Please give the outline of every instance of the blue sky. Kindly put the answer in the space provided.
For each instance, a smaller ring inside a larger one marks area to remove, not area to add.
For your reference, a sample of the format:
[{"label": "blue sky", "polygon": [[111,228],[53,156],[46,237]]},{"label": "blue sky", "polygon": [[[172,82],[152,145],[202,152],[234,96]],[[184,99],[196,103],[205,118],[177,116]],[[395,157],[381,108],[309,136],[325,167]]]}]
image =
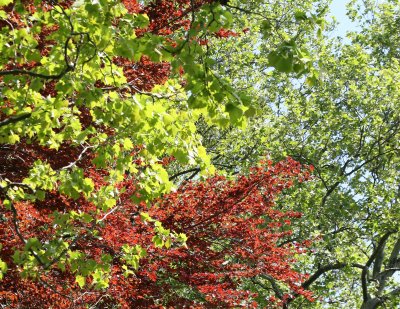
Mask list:
[{"label": "blue sky", "polygon": [[351,22],[349,18],[347,17],[346,12],[346,4],[349,2],[346,0],[333,0],[331,6],[331,15],[335,17],[339,24],[337,27],[336,31],[335,31],[331,34],[334,36],[338,36],[345,37],[346,32],[350,30],[351,31],[357,30],[356,29],[356,24]]}]

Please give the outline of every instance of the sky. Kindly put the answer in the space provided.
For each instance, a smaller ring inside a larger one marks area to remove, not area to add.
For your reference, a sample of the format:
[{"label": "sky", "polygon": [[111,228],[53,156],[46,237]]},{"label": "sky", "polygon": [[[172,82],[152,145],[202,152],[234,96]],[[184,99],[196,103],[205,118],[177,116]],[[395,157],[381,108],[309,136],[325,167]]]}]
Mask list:
[{"label": "sky", "polygon": [[346,14],[346,4],[349,2],[346,0],[333,0],[331,6],[331,15],[335,17],[338,23],[339,23],[336,30],[331,34],[334,36],[338,36],[345,37],[347,31],[351,31],[356,30],[356,24],[350,21]]}]

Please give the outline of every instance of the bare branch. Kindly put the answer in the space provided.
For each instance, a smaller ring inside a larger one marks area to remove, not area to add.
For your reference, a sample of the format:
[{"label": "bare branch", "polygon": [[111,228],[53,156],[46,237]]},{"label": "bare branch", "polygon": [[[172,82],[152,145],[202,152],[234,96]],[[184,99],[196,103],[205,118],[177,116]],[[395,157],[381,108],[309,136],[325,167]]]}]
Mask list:
[{"label": "bare branch", "polygon": [[85,154],[88,149],[96,147],[94,146],[86,146],[81,152],[76,160],[72,162],[66,166],[62,167],[61,170],[64,170],[69,169],[73,167],[82,159],[84,154]]}]

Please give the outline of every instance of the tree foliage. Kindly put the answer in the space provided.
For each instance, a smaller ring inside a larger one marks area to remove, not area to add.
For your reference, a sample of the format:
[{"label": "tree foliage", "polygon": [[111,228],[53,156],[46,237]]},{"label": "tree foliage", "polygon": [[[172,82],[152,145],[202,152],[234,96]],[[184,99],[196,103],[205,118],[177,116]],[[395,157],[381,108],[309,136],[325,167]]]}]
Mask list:
[{"label": "tree foliage", "polygon": [[[307,35],[301,42],[313,57],[313,65],[307,75],[299,78],[294,73],[286,74],[268,69],[268,61],[260,51],[268,49],[268,41],[261,42],[254,53],[241,53],[238,48],[235,55],[241,60],[235,63],[227,61],[235,49],[234,43],[222,44],[215,52],[224,65],[217,67],[222,76],[229,76],[240,89],[250,89],[258,103],[256,117],[244,131],[232,128],[222,131],[215,127],[201,126],[200,131],[208,142],[207,149],[214,154],[213,163],[229,172],[237,173],[246,169],[262,154],[267,153],[275,160],[289,155],[301,162],[314,165],[317,181],[307,184],[308,188],[304,190],[298,189],[285,196],[280,202],[282,206],[304,213],[304,218],[298,226],[294,226],[294,240],[321,238],[313,243],[313,253],[303,260],[301,268],[312,274],[302,285],[313,290],[318,301],[309,305],[301,300],[290,301],[296,306],[315,308],[359,307],[374,308],[384,305],[395,308],[398,304],[399,284],[397,275],[399,256],[399,193],[398,189],[399,127],[399,107],[398,88],[399,74],[398,51],[395,25],[398,19],[398,1],[388,1],[377,5],[372,1],[357,9],[356,2],[350,9],[350,15],[361,23],[361,30],[350,34],[347,42],[331,36],[323,36],[317,40]],[[243,38],[238,42],[244,50],[259,40],[254,34],[253,38]],[[333,25],[326,24],[327,30],[332,29]]]},{"label": "tree foliage", "polygon": [[[274,209],[274,200],[281,191],[310,178],[309,172],[292,159],[273,165],[268,161],[236,179],[210,175],[215,171],[196,126],[203,120],[209,125],[246,127],[247,118],[254,115],[254,107],[246,91],[237,90],[211,67],[215,62],[209,50],[212,41],[237,37],[229,7],[213,1],[85,1],[0,1],[0,84],[1,90],[0,131],[1,247],[0,252],[1,305],[12,307],[147,307],[186,305],[227,307],[238,306],[257,306],[257,301],[269,306],[283,303],[293,295],[302,295],[311,300],[311,293],[300,286],[306,277],[293,268],[294,256],[304,251],[305,243],[288,241],[290,220],[301,216],[299,212]],[[288,38],[270,55],[271,65],[281,71],[300,73],[307,69],[294,38]],[[284,299],[276,302],[267,291],[260,297],[250,281],[277,280]],[[206,179],[174,186],[172,171],[193,166]]]},{"label": "tree foliage", "polygon": [[348,14],[361,27],[343,40],[329,33],[335,26],[327,17],[329,1],[211,1],[207,0],[113,1],[0,1],[0,233],[0,301],[7,306],[43,307],[49,304],[62,307],[80,306],[107,307],[245,307],[358,308],[396,307],[399,303],[399,129],[399,4],[397,0],[350,2]]}]

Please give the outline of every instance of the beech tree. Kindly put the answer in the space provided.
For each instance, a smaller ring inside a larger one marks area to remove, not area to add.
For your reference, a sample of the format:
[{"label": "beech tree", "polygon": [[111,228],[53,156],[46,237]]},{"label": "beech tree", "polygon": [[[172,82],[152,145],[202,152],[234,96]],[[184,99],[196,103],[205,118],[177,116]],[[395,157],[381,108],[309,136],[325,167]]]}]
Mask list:
[{"label": "beech tree", "polygon": [[336,26],[326,18],[330,1],[220,1],[202,0],[108,1],[22,1],[0,0],[0,304],[11,307],[143,307],[204,307],[361,308],[394,307],[399,305],[399,127],[399,4],[397,0],[352,2],[348,15],[361,26],[359,32],[349,33],[347,42],[328,34]]},{"label": "beech tree", "polygon": [[[291,219],[302,216],[297,211],[274,209],[274,200],[281,191],[310,178],[307,170],[291,159],[273,165],[267,162],[234,179],[211,175],[216,172],[196,126],[202,121],[221,127],[246,127],[247,119],[255,115],[255,106],[247,92],[232,88],[231,81],[210,68],[216,63],[209,48],[215,40],[233,38],[246,33],[247,29],[232,29],[234,21],[231,10],[256,12],[256,3],[250,1],[240,8],[230,2],[185,0],[179,1],[18,1],[0,0],[0,98],[0,199],[1,203],[0,300],[2,305],[12,307],[152,307],[182,305],[229,307],[238,306],[286,306],[289,300],[300,295],[312,300],[311,293],[300,285],[308,277],[295,270],[295,255],[305,252],[308,242],[289,241]],[[280,71],[302,74],[312,67],[294,37],[285,37],[270,52],[270,65]],[[300,33],[312,33],[316,27],[297,24],[301,17],[298,13],[287,17],[274,16],[277,32],[270,38],[276,43],[282,35],[284,27],[290,27]],[[253,287],[265,280],[278,281],[282,292],[278,298],[267,291],[259,294]],[[183,167],[199,171],[196,181],[175,185]],[[269,24],[259,20],[261,29],[270,28]],[[295,5],[310,7],[302,2]]]},{"label": "beech tree", "polygon": [[[15,307],[39,307],[54,306],[65,308],[85,306],[110,307],[116,306],[149,308],[162,306],[176,306],[257,307],[257,302],[269,307],[281,306],[282,302],[269,292],[259,295],[246,284],[248,280],[255,281],[270,278],[283,284],[286,300],[294,293],[312,299],[311,293],[300,286],[307,277],[292,269],[293,255],[302,253],[308,248],[306,243],[286,242],[291,234],[290,223],[302,214],[291,211],[283,212],[274,208],[274,200],[279,193],[296,183],[309,179],[309,171],[293,160],[289,159],[274,165],[269,161],[263,162],[248,175],[232,180],[222,176],[214,176],[203,182],[186,183],[176,191],[154,201],[150,208],[145,202],[135,203],[130,197],[138,192],[138,183],[129,178],[116,185],[122,191],[118,196],[118,203],[112,210],[105,213],[96,213],[94,204],[81,197],[75,200],[53,191],[48,193],[45,200],[32,202],[15,202],[14,208],[18,211],[18,218],[13,212],[5,213],[3,219],[10,223],[2,225],[1,230],[4,236],[2,260],[10,267],[3,277],[1,292],[4,305]],[[91,166],[89,158],[78,165],[95,180],[95,186],[101,186],[108,173]],[[28,240],[25,244],[14,233]],[[30,149],[31,156],[36,149]],[[43,150],[38,147],[36,154]]]},{"label": "beech tree", "polygon": [[[302,44],[308,50],[314,64],[307,75],[299,77],[294,72],[284,73],[270,69],[266,55],[270,47],[268,39],[260,41],[258,29],[250,28],[247,36],[228,41],[216,41],[215,56],[220,59],[215,67],[221,76],[229,77],[239,89],[248,89],[258,104],[256,116],[246,129],[229,128],[225,130],[201,123],[198,130],[205,138],[207,151],[212,154],[213,164],[231,173],[242,172],[257,161],[260,155],[267,153],[276,161],[288,155],[303,163],[315,166],[315,181],[306,184],[307,188],[298,188],[278,200],[279,205],[303,213],[303,221],[292,224],[294,240],[320,238],[312,244],[313,252],[301,261],[300,269],[310,273],[310,278],[302,284],[313,291],[316,302],[308,303],[302,299],[292,300],[289,306],[307,308],[376,308],[382,306],[395,309],[399,303],[399,203],[398,172],[399,160],[399,83],[398,40],[394,39],[398,34],[399,1],[365,1],[361,8],[350,7],[349,16],[360,23],[360,31],[349,33],[347,41],[334,37],[327,32],[317,39],[311,36],[299,37],[298,45]],[[273,284],[265,280],[265,288],[273,289]],[[326,30],[334,29],[334,24],[325,23]],[[314,17],[307,12],[303,22]],[[250,49],[256,49],[255,53],[242,53]],[[244,13],[242,23],[247,22],[248,18]],[[231,57],[239,60],[234,63],[230,62]]]}]

